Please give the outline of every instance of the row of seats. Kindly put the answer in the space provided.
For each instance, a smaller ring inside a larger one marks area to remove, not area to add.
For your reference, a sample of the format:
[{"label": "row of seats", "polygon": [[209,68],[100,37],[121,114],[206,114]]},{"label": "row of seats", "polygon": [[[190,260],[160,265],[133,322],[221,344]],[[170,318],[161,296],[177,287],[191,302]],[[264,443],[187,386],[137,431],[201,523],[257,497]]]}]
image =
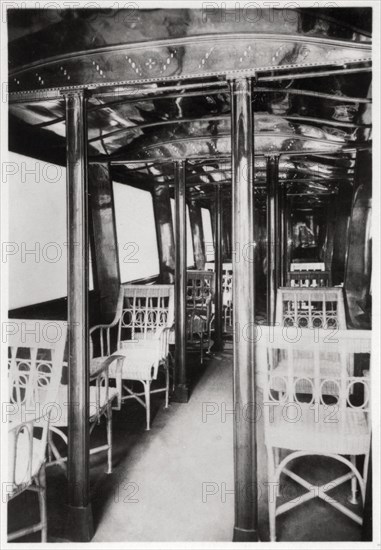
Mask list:
[{"label": "row of seats", "polygon": [[[313,432],[323,448],[327,436],[331,455],[340,459],[344,441],[358,436],[359,447],[347,445],[351,471],[346,479],[351,479],[353,495],[357,479],[362,495],[367,473],[368,448],[365,444],[370,438],[369,409],[369,377],[354,376],[355,354],[370,354],[370,331],[347,331],[341,288],[288,288],[278,289],[276,320],[273,337],[264,347],[267,366],[265,393],[267,399],[275,405],[298,404],[306,416],[302,423],[284,427],[284,416],[277,417],[277,422],[266,425],[266,442],[269,458],[269,478],[278,482],[282,471],[303,485],[287,467],[290,459],[279,461],[280,449],[290,449],[291,430],[297,457],[310,453],[303,429]],[[174,342],[174,285],[123,285],[120,291],[115,318],[111,324],[94,326],[90,332],[90,401],[89,422],[91,431],[102,417],[106,417],[107,443],[91,450],[91,454],[107,450],[109,474],[112,470],[112,410],[120,408],[125,400],[133,398],[146,408],[147,430],[150,426],[150,393],[164,392],[167,408],[173,363],[169,345]],[[68,399],[64,358],[66,322],[13,320],[14,332],[10,338],[9,378],[10,382],[10,401],[14,408],[10,410],[11,464],[11,498],[26,488],[33,487],[40,496],[41,522],[31,530],[42,529],[42,539],[46,541],[45,452],[47,446],[50,464],[65,464],[66,458],[62,457],[55,442],[57,435],[67,444],[64,429],[68,423],[67,407]],[[202,356],[205,338],[209,348],[213,310],[214,272],[189,271],[187,294],[187,334],[191,342],[198,333]],[[326,434],[320,420],[313,425],[305,403],[306,395],[308,406],[317,406],[318,411],[326,406],[326,395],[345,408],[340,417],[342,431],[341,447],[331,444],[337,435],[334,430]],[[277,508],[271,502],[270,509],[271,538],[275,539],[275,517],[291,508],[283,505]],[[50,340],[48,336],[38,345],[31,335],[37,326],[46,337],[49,325],[59,334]],[[299,330],[302,336],[288,343],[283,331],[290,327]],[[160,369],[165,373],[165,386],[151,389],[151,382],[157,379]],[[365,453],[365,466],[361,474],[356,468],[354,456]],[[363,403],[353,405],[350,401],[353,395],[357,400],[359,393],[363,395]],[[24,530],[11,535],[9,541],[33,531]],[[133,385],[137,380],[143,384],[143,391],[138,393]],[[50,409],[50,424],[45,406],[50,402],[56,405]],[[336,333],[340,336],[335,348],[330,339]],[[31,419],[23,418],[24,411],[34,411]],[[361,520],[352,511],[349,516],[357,522]],[[113,328],[116,333],[116,344],[112,346]],[[41,428],[35,438],[35,426]],[[258,345],[259,349],[265,345],[263,339]],[[357,412],[348,414],[347,407]]]},{"label": "row of seats", "polygon": [[[262,337],[256,345],[263,350],[267,365],[267,370],[263,393],[265,408],[265,442],[267,454],[269,493],[268,498],[271,542],[276,540],[276,518],[314,498],[319,498],[360,525],[362,521],[361,512],[330,491],[349,481],[351,485],[351,504],[357,504],[357,492],[359,488],[363,506],[368,471],[371,431],[371,386],[369,372],[371,345],[370,331],[336,330],[322,329],[318,331],[296,327],[269,327],[261,326]],[[330,479],[319,486],[310,481],[310,468],[303,468],[307,473],[306,479],[290,465],[295,461],[311,455],[328,457],[346,466],[346,472],[335,479]],[[306,491],[290,501],[283,490],[285,486],[280,475],[286,476]],[[361,455],[363,459],[362,465],[357,459]]]},{"label": "row of seats", "polygon": [[[268,482],[276,489],[275,493],[269,493],[270,540],[276,541],[276,518],[314,498],[319,498],[361,525],[362,518],[360,513],[334,497],[330,491],[346,482],[351,482],[351,503],[356,505],[358,487],[363,505],[368,471],[371,432],[370,403],[371,392],[369,370],[371,346],[371,332],[347,330],[343,293],[343,289],[330,287],[330,278],[323,265],[303,264],[291,264],[287,287],[277,289],[275,327],[261,327],[263,333],[270,335],[258,342],[257,357],[264,358],[267,366],[263,390],[265,403],[269,405],[265,421],[265,439],[268,461]],[[347,473],[320,486],[315,485],[294,471],[291,465],[295,460],[312,455],[329,457],[347,466]],[[281,493],[281,475],[285,475],[306,491],[297,498],[278,504]],[[359,455],[364,457],[361,468],[356,460]]]},{"label": "row of seats", "polygon": [[[12,329],[9,341],[9,407],[10,466],[8,499],[12,499],[26,489],[36,490],[39,496],[40,514],[40,523],[8,535],[10,541],[41,529],[42,541],[46,541],[47,531],[46,508],[45,455],[48,450],[48,465],[59,464],[66,471],[67,456],[62,456],[62,441],[67,447],[68,407],[68,366],[64,359],[67,331],[67,323],[63,321],[52,321],[15,319],[10,322]],[[146,428],[150,430],[150,397],[152,393],[165,393],[165,408],[169,402],[170,378],[173,360],[169,345],[174,343],[174,285],[121,285],[114,319],[111,323],[94,326],[90,331],[90,349],[89,426],[90,434],[104,416],[106,420],[106,444],[90,449],[90,453],[107,452],[107,472],[112,473],[112,411],[120,409],[123,402],[129,399],[136,399],[146,410]],[[205,280],[196,273],[188,272],[187,327],[188,339],[194,343],[196,333],[200,341],[202,358],[205,338],[209,350],[211,346],[210,332],[214,283],[213,275],[209,271]],[[158,378],[159,369],[164,371],[165,381],[163,386],[152,389],[151,383]],[[135,382],[141,382],[144,391],[136,390]]]}]

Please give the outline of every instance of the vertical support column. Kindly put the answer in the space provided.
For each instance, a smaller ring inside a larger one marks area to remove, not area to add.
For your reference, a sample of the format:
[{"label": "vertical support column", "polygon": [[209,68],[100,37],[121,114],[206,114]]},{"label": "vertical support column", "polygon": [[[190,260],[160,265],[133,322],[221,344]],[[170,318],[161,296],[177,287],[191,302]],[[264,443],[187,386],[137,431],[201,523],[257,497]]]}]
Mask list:
[{"label": "vertical support column", "polygon": [[71,540],[81,542],[90,541],[93,535],[93,525],[89,486],[89,343],[88,316],[88,250],[89,246],[87,225],[88,217],[86,104],[85,90],[65,93],[66,112],[67,199],[68,255],[68,314],[69,332],[68,337],[69,365],[68,460],[68,512],[67,537]]},{"label": "vertical support column", "polygon": [[215,205],[211,204],[210,210],[211,224],[212,235],[213,241],[214,253],[215,255],[216,241],[215,229],[216,227],[216,210]]},{"label": "vertical support column", "polygon": [[324,242],[322,247],[323,251],[323,260],[325,264],[325,269],[331,273],[331,268],[333,251],[334,235],[336,219],[337,205],[336,196],[332,196],[329,201],[328,205],[326,207],[325,226],[326,228],[324,238]]},{"label": "vertical support column", "polygon": [[287,191],[286,184],[284,184],[280,187],[279,200],[279,268],[279,286],[286,286],[288,265],[287,264]]},{"label": "vertical support column", "polygon": [[344,282],[349,225],[354,191],[353,187],[347,182],[341,182],[339,186],[337,198],[337,207],[335,223],[335,230],[333,240],[333,248],[331,270],[331,277],[333,286],[340,284]]},{"label": "vertical support column", "polygon": [[267,170],[267,188],[268,192],[267,197],[267,316],[268,324],[271,325],[275,323],[275,312],[276,294],[279,283],[279,233],[278,228],[279,214],[278,191],[278,180],[279,160],[278,156],[269,156],[267,159],[266,172]]},{"label": "vertical support column", "polygon": [[100,314],[99,322],[107,323],[114,319],[121,281],[120,276],[119,257],[117,239],[113,187],[108,164],[93,163],[88,166],[88,174],[91,228],[91,242],[94,286],[99,296]]},{"label": "vertical support column", "polygon": [[175,201],[176,248],[175,311],[175,388],[172,400],[178,402],[186,403],[189,399],[189,391],[187,378],[186,357],[186,296],[187,272],[186,227],[186,203],[185,160],[174,161]]},{"label": "vertical support column", "polygon": [[231,227],[232,223],[231,208],[231,204],[230,199],[223,209],[223,242],[224,246],[223,255],[223,261],[225,257],[226,261],[230,261],[232,252],[231,239]]},{"label": "vertical support column", "polygon": [[286,236],[287,250],[286,248],[287,254],[287,269],[290,269],[293,255],[294,246],[295,246],[294,242],[293,233],[293,219],[292,215],[293,207],[293,200],[291,197],[287,199],[286,222],[286,233],[285,238]]},{"label": "vertical support column", "polygon": [[155,221],[158,250],[160,269],[160,282],[163,284],[170,284],[174,283],[175,275],[175,248],[172,215],[170,199],[170,194],[168,185],[155,185],[153,193],[153,202]]},{"label": "vertical support column", "polygon": [[[234,407],[240,414],[247,403],[255,406],[256,398],[254,337],[247,338],[248,329],[254,329],[255,316],[254,287],[254,165],[254,128],[253,124],[251,79],[243,77],[230,82],[231,88],[232,121],[231,119],[233,219],[233,247],[237,250],[252,250],[244,259],[240,253],[233,261],[233,314],[235,326],[234,335]],[[234,542],[258,541],[257,526],[257,486],[256,427],[255,423],[245,422],[234,422],[235,507]]]},{"label": "vertical support column", "polygon": [[222,227],[223,221],[221,189],[219,185],[217,185],[215,195],[215,209],[216,213],[215,218],[215,284],[215,317],[214,321],[215,333],[215,338],[214,349],[220,352],[223,348],[223,321],[222,317],[223,313],[222,278]]},{"label": "vertical support column", "polygon": [[194,259],[196,268],[200,270],[205,270],[205,263],[206,259],[205,254],[205,246],[203,226],[202,219],[201,207],[194,201],[190,201],[189,206],[189,213],[192,236],[194,255]]}]

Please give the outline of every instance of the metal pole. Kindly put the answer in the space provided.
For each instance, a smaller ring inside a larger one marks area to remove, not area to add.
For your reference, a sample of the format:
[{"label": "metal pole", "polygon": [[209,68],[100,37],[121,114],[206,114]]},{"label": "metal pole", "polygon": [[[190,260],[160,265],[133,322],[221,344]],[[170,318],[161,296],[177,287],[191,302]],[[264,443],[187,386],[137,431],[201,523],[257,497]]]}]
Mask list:
[{"label": "metal pole", "polygon": [[169,284],[174,283],[175,267],[175,248],[173,226],[169,187],[166,185],[155,185],[153,192],[153,202],[155,221],[158,250],[160,269],[160,282],[163,284]]},{"label": "metal pole", "polygon": [[215,319],[214,323],[215,329],[215,338],[214,349],[220,352],[223,348],[223,324],[222,317],[223,313],[222,284],[222,222],[223,224],[222,215],[222,204],[221,189],[218,184],[216,188],[215,207],[215,242],[216,240],[215,249]]},{"label": "metal pole", "polygon": [[175,293],[175,370],[175,388],[172,400],[179,402],[187,402],[189,399],[189,390],[187,378],[186,357],[186,296],[187,274],[186,225],[186,203],[185,160],[174,161],[175,197],[175,214],[176,236],[176,270]]},{"label": "metal pole", "polygon": [[[231,81],[231,90],[232,120],[231,124],[232,162],[233,228],[233,246],[236,251],[233,266],[233,316],[235,324],[234,337],[234,405],[236,414],[241,414],[244,407],[249,404],[255,406],[256,399],[255,376],[255,355],[253,334],[255,317],[254,285],[254,140],[252,102],[252,84],[250,78],[244,77]],[[256,427],[255,423],[238,421],[234,423],[235,510],[234,542],[258,541],[257,526],[257,488]]]},{"label": "metal pole", "polygon": [[69,391],[68,400],[69,404],[68,441],[68,510],[67,537],[72,541],[85,542],[90,541],[94,533],[89,485],[89,341],[88,318],[88,252],[89,246],[88,233],[87,144],[86,109],[85,90],[65,93],[66,113],[67,198],[68,254],[68,315],[69,331],[68,338],[69,360]]},{"label": "metal pole", "polygon": [[276,294],[279,283],[279,243],[278,222],[279,218],[278,189],[278,180],[279,160],[279,156],[269,156],[267,159],[267,185],[268,189],[267,202],[267,312],[268,324],[271,325],[275,323],[275,312]]}]

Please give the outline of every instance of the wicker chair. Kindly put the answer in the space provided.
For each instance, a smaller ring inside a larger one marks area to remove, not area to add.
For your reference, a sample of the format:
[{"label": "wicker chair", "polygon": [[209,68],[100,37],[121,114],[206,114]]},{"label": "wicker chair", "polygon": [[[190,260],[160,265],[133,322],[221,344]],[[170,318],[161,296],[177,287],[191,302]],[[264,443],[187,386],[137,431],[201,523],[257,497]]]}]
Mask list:
[{"label": "wicker chair", "polygon": [[201,363],[203,362],[204,348],[204,343],[206,339],[207,351],[210,352],[213,343],[211,337],[211,330],[213,318],[213,306],[215,283],[215,275],[212,271],[198,270],[187,270],[187,294],[186,299],[187,321],[187,343],[191,346],[195,344],[200,347]]},{"label": "wicker chair", "polygon": [[[302,328],[314,329],[315,336],[323,329],[330,329],[334,331],[338,329],[347,329],[346,324],[342,289],[338,288],[293,288],[280,288],[277,295],[276,326],[295,326]],[[299,380],[296,385],[299,393],[309,393],[311,388],[304,378],[305,375],[311,376],[310,356],[308,350],[299,350],[294,363],[295,371],[299,373]],[[341,368],[339,354],[331,352],[322,352],[320,362],[322,375],[328,379],[331,375],[336,378]],[[324,387],[324,391],[329,394],[334,394],[337,390],[336,385],[327,382]],[[283,377],[284,364],[277,366],[279,374]],[[279,380],[274,378],[274,389],[282,390],[277,384]],[[349,372],[353,373],[353,363],[351,363]]]},{"label": "wicker chair", "polygon": [[8,462],[9,471],[7,489],[7,500],[11,500],[26,490],[37,492],[40,512],[40,521],[35,524],[8,534],[8,542],[41,530],[42,543],[47,541],[46,487],[45,468],[45,459],[50,417],[60,413],[57,403],[57,394],[62,373],[63,358],[66,339],[67,323],[58,321],[11,319],[8,323],[13,329],[9,339],[9,400],[8,409],[9,421],[8,444],[9,453]]},{"label": "wicker chair", "polygon": [[[120,410],[121,404],[122,382],[122,367],[124,356],[116,354],[111,354],[110,335],[112,327],[116,325],[116,320],[108,325],[103,324],[92,327],[90,331],[90,359],[89,416],[90,434],[101,421],[102,417],[106,418],[107,443],[90,449],[91,455],[107,450],[107,473],[112,474],[112,409]],[[67,457],[62,456],[54,441],[54,433],[67,445],[69,440],[63,429],[68,427],[68,384],[60,384],[57,400],[61,411],[60,416],[51,422],[49,434],[49,465],[58,464],[66,471]],[[109,382],[109,376],[111,368],[116,386],[111,386]],[[64,367],[67,368],[67,362]]]},{"label": "wicker chair", "polygon": [[[232,290],[233,270],[232,263],[226,263],[224,262],[222,266],[222,281],[223,303],[224,332],[227,332],[227,328],[232,326],[233,320],[233,311]],[[214,262],[209,262],[205,264],[205,270],[215,272],[215,266]]]},{"label": "wicker chair", "polygon": [[[169,400],[169,334],[173,331],[174,315],[174,298],[173,285],[122,285],[121,290],[121,298],[122,302],[118,321],[118,329],[117,356],[123,356],[122,370],[123,388],[122,401],[133,398],[139,402],[146,410],[146,429],[150,430],[150,394],[165,392],[165,407],[168,408]],[[151,382],[157,379],[159,367],[163,367],[165,375],[165,386],[151,390]],[[129,382],[139,381],[143,386],[143,392],[136,392]],[[112,368],[109,376],[115,376]]]},{"label": "wicker chair", "polygon": [[[268,458],[268,486],[278,488],[275,494],[269,493],[270,539],[276,541],[276,517],[314,498],[320,498],[361,525],[363,518],[326,493],[345,482],[351,480],[352,502],[356,499],[357,486],[359,486],[363,504],[368,468],[371,430],[370,411],[370,381],[368,369],[358,376],[352,376],[348,368],[355,354],[370,354],[371,348],[370,332],[340,330],[333,338],[331,331],[320,331],[318,340],[310,330],[299,330],[298,338],[289,334],[297,329],[269,328],[273,337],[260,340],[259,345],[267,347],[268,361],[268,373],[264,397],[267,412],[265,416],[265,441]],[[322,486],[315,486],[290,469],[291,461],[311,455],[318,455],[332,458],[347,466],[349,472]],[[306,494],[277,506],[277,499],[281,474],[286,475],[307,490]],[[311,388],[309,401],[301,399],[298,393],[297,383],[301,375],[294,368],[299,351],[309,350],[311,357],[304,376]],[[340,356],[341,369],[336,377],[323,378],[321,367],[321,354],[336,353]],[[328,401],[323,387],[328,383],[337,385],[336,399],[333,403]],[[356,456],[364,455],[363,470],[356,468]],[[279,380],[283,387],[282,393],[274,390],[274,376]],[[284,365],[283,375],[279,374],[278,365]]]}]

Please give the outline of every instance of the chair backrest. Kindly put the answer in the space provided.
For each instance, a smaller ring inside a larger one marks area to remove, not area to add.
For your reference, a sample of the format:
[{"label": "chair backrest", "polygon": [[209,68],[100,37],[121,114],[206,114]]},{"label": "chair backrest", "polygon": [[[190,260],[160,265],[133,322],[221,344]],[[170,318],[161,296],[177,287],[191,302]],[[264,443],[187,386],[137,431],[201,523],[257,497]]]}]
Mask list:
[{"label": "chair backrest", "polygon": [[38,407],[42,413],[45,405],[56,402],[56,398],[62,374],[64,352],[67,332],[67,321],[59,321],[10,319],[8,323],[8,336],[7,340],[9,352],[9,398],[11,403],[15,405],[15,414],[19,414],[22,407],[29,413],[34,410],[39,417]]},{"label": "chair backrest", "polygon": [[53,407],[57,406],[57,394],[62,375],[63,363],[67,331],[67,322],[60,321],[10,319],[7,324],[7,341],[9,352],[9,371],[8,369],[10,407],[8,411],[8,419],[10,423],[8,444],[9,452],[8,462],[9,466],[9,481],[12,485],[9,495],[9,499],[17,492],[19,487],[24,487],[30,484],[33,477],[44,462],[46,449],[48,428],[50,416]]},{"label": "chair backrest", "polygon": [[112,331],[116,325],[119,325],[123,310],[124,298],[124,288],[121,284],[119,291],[118,299],[114,318],[112,322],[107,324],[101,324],[93,326],[90,330],[90,359],[98,357],[109,357],[114,350],[115,344],[114,338],[112,339]]},{"label": "chair backrest", "polygon": [[[371,331],[359,330],[323,330],[315,331],[293,327],[270,327],[262,326],[257,346],[266,347],[268,368],[264,394],[264,402],[276,404],[293,403],[310,407],[314,405],[333,407],[332,412],[337,419],[331,422],[340,422],[343,428],[348,414],[365,414],[370,431],[370,403],[371,389],[369,373],[369,362],[371,350]],[[325,365],[328,354],[339,356],[340,369],[325,371]],[[356,355],[361,355],[363,371],[357,377],[350,369]],[[301,398],[297,389],[301,382],[310,386],[308,393],[309,399]],[[327,392],[326,387],[336,385],[336,392]],[[301,351],[303,356],[304,372],[300,368],[300,357]],[[276,368],[282,363],[283,369]]]},{"label": "chair backrest", "polygon": [[213,271],[199,270],[187,270],[187,293],[186,297],[187,307],[188,310],[201,309],[206,307],[208,301],[214,298],[215,280],[215,275]]},{"label": "chair backrest", "polygon": [[326,271],[316,271],[308,270],[304,271],[289,271],[287,278],[287,285],[291,287],[309,287],[313,288],[318,287],[331,287],[331,281],[330,272]]},{"label": "chair backrest", "polygon": [[301,261],[303,262],[292,262],[290,266],[290,270],[291,272],[298,271],[325,271],[325,263],[323,262],[305,262]]},{"label": "chair backrest", "polygon": [[[223,262],[222,267],[222,284],[223,300],[224,304],[229,304],[232,300],[232,288],[233,270],[232,263]],[[207,262],[205,265],[205,270],[215,272],[215,266],[214,262]]]},{"label": "chair backrest", "polygon": [[283,326],[297,326],[303,328],[330,328],[347,329],[342,288],[297,288],[284,287],[279,289],[277,293],[276,314],[276,322]]},{"label": "chair backrest", "polygon": [[173,285],[153,285],[123,285],[123,305],[118,328],[118,349],[123,341],[130,340],[134,341],[154,338],[163,328],[172,326],[174,321],[174,289]]}]

